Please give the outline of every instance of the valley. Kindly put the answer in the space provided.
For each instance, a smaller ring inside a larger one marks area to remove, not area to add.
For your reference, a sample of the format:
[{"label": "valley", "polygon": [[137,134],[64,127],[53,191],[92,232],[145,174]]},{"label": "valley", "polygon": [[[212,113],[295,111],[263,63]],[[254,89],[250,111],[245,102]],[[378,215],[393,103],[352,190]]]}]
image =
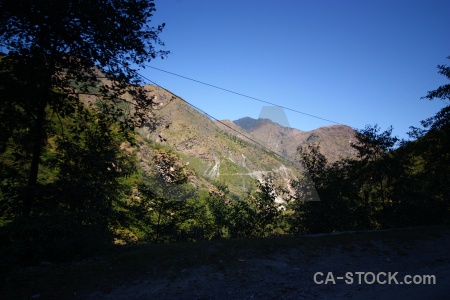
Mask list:
[{"label": "valley", "polygon": [[183,100],[156,86],[150,85],[146,87],[149,97],[153,97],[157,118],[162,121],[155,128],[147,126],[136,130],[142,137],[174,150],[182,157],[188,167],[194,171],[200,181],[220,182],[228,186],[231,192],[236,195],[241,196],[249,192],[254,185],[254,180],[262,180],[264,176],[272,176],[286,186],[289,181],[302,176],[302,170],[297,153],[298,147],[313,143],[323,145],[323,153],[331,163],[341,158],[354,157],[354,149],[350,148],[350,143],[354,138],[354,131],[349,126],[335,126],[323,127],[313,131],[304,132],[297,129],[284,127],[267,119],[254,119],[247,117],[234,121],[226,120],[220,121],[211,119],[190,106]]}]

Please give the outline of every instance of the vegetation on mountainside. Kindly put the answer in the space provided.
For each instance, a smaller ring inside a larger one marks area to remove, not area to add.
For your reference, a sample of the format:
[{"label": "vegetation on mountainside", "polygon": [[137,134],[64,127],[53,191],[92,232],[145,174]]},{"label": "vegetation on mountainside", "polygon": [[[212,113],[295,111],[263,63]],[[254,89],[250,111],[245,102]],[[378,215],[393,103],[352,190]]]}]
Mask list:
[{"label": "vegetation on mountainside", "polygon": [[227,184],[231,193],[243,198],[248,191],[257,172],[259,176],[286,167],[287,174],[277,174],[288,179],[300,175],[295,166],[290,162],[245,138],[223,131],[223,127],[216,122],[212,122],[209,118],[194,109],[181,99],[171,96],[169,92],[152,85],[145,87],[151,96],[157,99],[158,105],[155,115],[161,120],[160,125],[156,126],[155,130],[150,130],[145,127],[138,129],[139,134],[174,150],[184,159],[195,172],[199,181],[219,181]]},{"label": "vegetation on mountainside", "polygon": [[109,234],[127,220],[123,215],[122,203],[129,191],[127,180],[135,168],[133,159],[119,149],[123,141],[133,142],[133,127],[146,122],[152,122],[151,101],[140,86],[140,78],[136,69],[157,57],[164,57],[168,52],[156,48],[163,45],[158,36],[165,24],[154,28],[149,26],[155,8],[153,1],[104,1],[100,2],[80,1],[8,1],[1,2],[0,17],[0,40],[5,53],[1,53],[0,70],[1,81],[0,96],[2,100],[0,112],[2,129],[1,146],[0,218],[2,242],[2,259],[13,262],[5,253],[13,253],[20,261],[33,261],[43,256],[69,257],[88,248],[96,248],[103,240],[110,241]]},{"label": "vegetation on mountainside", "polygon": [[[376,126],[368,126],[356,134],[357,142],[351,145],[357,150],[357,159],[346,159],[330,164],[320,152],[320,145],[314,145],[301,149],[301,159],[307,166],[321,199],[318,203],[297,201],[293,203],[295,232],[327,232],[363,229],[376,229],[418,225],[445,224],[450,223],[450,179],[448,175],[450,170],[450,106],[446,105],[434,116],[421,122],[423,128],[411,127],[410,137],[414,140],[399,142],[397,138],[392,136],[392,127],[380,133],[380,128]],[[450,85],[446,84],[431,92],[424,98],[431,100],[435,98],[450,100]],[[450,67],[439,66],[439,73],[450,79]],[[297,182],[297,186],[304,187]]]},{"label": "vegetation on mountainside", "polygon": [[[234,121],[227,124],[241,131],[244,131],[246,135],[250,135],[253,139],[265,145],[289,160],[294,161],[298,159],[297,149],[300,145],[305,146],[309,144],[321,144],[321,151],[331,163],[343,158],[355,158],[355,152],[349,144],[355,140],[355,132],[351,127],[344,125],[335,125],[323,127],[310,131],[301,131],[297,129],[284,127],[267,119],[254,119],[246,117]],[[221,129],[236,135],[236,132],[218,124]]]},{"label": "vegetation on mountainside", "polygon": [[[301,162],[307,167],[312,182],[300,177],[283,189],[273,172],[260,173],[261,180],[248,180],[242,189],[242,177],[219,176],[217,165],[221,164],[221,172],[246,176],[255,170],[273,170],[284,166],[284,160],[268,151],[263,151],[251,143],[221,130],[211,121],[200,120],[197,113],[175,99],[158,110],[151,91],[139,85],[138,74],[129,63],[141,66],[147,60],[168,53],[155,50],[162,27],[150,28],[147,24],[154,10],[153,1],[125,1],[120,8],[110,1],[101,2],[103,6],[85,11],[84,1],[22,1],[19,7],[7,0],[1,10],[0,37],[8,50],[0,59],[0,118],[2,134],[0,140],[0,261],[1,267],[47,260],[65,260],[93,254],[114,243],[119,245],[144,242],[158,243],[278,235],[449,223],[449,105],[422,123],[423,129],[412,128],[413,141],[403,141],[398,148],[390,129],[383,132],[376,126],[360,130],[353,145],[358,157],[341,159],[330,164],[315,143],[298,150]],[[449,84],[429,93],[426,97],[449,99]],[[164,110],[187,123],[165,123]],[[309,201],[312,189],[316,189],[321,201]],[[440,73],[450,78],[449,67],[440,66]],[[115,18],[100,18],[99,12],[109,13]],[[53,15],[54,5],[58,5],[59,15]],[[285,196],[283,207],[276,199]],[[67,31],[61,24],[69,24]]]}]

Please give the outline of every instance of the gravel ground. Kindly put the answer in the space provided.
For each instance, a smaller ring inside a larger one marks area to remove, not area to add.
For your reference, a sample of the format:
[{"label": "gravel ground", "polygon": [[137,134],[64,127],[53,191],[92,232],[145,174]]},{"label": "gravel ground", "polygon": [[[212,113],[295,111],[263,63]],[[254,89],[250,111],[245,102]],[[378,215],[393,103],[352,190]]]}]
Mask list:
[{"label": "gravel ground", "polygon": [[[188,260],[182,267],[173,266],[162,275],[157,276],[149,270],[148,275],[107,289],[86,292],[76,298],[91,299],[343,299],[450,299],[450,232],[448,228],[436,235],[403,240],[376,238],[351,240],[347,243],[317,247],[304,246],[279,248],[262,252],[245,249],[229,256],[224,253],[217,254],[217,259],[202,265],[190,268]],[[405,275],[434,275],[436,284],[420,285],[402,283]],[[345,279],[346,272],[352,272],[353,284],[346,284]],[[324,281],[321,285],[314,282],[316,271],[325,274],[316,278]],[[388,285],[388,272],[398,272],[394,279]],[[379,274],[380,282],[370,283],[373,279],[372,273]],[[360,285],[357,272],[373,272],[362,276]],[[221,251],[220,247],[211,247],[210,252]],[[365,277],[369,282],[364,282]]]}]

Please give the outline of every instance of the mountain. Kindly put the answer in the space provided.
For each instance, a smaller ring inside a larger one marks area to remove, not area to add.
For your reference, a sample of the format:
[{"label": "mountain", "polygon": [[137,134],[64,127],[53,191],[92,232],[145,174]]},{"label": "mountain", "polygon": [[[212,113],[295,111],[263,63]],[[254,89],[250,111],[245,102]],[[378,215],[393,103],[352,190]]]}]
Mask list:
[{"label": "mountain", "polygon": [[[156,86],[150,85],[145,87],[149,96],[154,98],[155,116],[159,121],[155,128],[145,127],[139,129],[138,133],[146,139],[157,143],[178,153],[186,165],[195,172],[197,179],[196,185],[207,187],[208,183],[215,182],[225,183],[231,192],[237,195],[242,195],[248,191],[254,183],[255,179],[261,180],[263,176],[270,173],[280,183],[286,184],[290,180],[301,175],[298,166],[243,137],[225,130],[215,122],[193,108],[183,100],[173,96],[168,92]],[[229,121],[229,125],[239,131],[239,127]],[[150,156],[147,154],[140,157]],[[146,149],[147,152],[152,150]]]},{"label": "mountain", "polygon": [[[267,119],[254,119],[247,117],[234,121],[227,120],[221,121],[214,121],[190,106],[187,102],[154,85],[147,85],[146,89],[149,97],[153,97],[156,118],[160,121],[155,125],[139,128],[138,133],[144,138],[176,152],[183,161],[197,175],[193,184],[200,188],[209,188],[212,183],[225,183],[232,194],[243,195],[251,189],[256,179],[261,180],[264,175],[271,174],[279,185],[286,185],[289,181],[302,175],[301,167],[298,162],[297,147],[311,143],[320,143],[322,152],[331,162],[343,157],[352,156],[352,149],[349,143],[354,137],[354,132],[350,127],[337,125],[321,128],[311,131],[305,132],[292,128],[284,127]],[[139,156],[146,159],[141,159],[141,165],[145,169],[148,164],[151,149],[144,145]]]},{"label": "mountain", "polygon": [[[297,147],[314,143],[320,145],[322,154],[324,154],[328,161],[333,162],[342,158],[351,157],[355,156],[355,150],[349,145],[356,140],[354,131],[351,127],[343,125],[335,125],[323,127],[310,131],[303,131],[296,129],[282,126],[268,119],[254,119],[249,117],[245,117],[231,122],[237,126],[247,134],[262,144],[290,160],[297,160]],[[231,121],[226,121],[228,125]],[[231,133],[231,130],[227,132]]]}]

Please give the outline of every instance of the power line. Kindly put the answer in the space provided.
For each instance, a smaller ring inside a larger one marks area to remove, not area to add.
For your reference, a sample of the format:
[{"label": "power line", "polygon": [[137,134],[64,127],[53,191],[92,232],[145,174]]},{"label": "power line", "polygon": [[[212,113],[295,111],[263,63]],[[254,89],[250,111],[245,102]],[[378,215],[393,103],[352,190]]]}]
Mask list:
[{"label": "power line", "polygon": [[[278,157],[283,161],[289,162],[290,164],[295,166],[296,164],[288,159],[262,144],[248,136],[242,133],[221,121],[204,111],[190,103],[184,99],[178,96],[155,82],[144,76],[139,73],[136,73],[141,77],[159,87],[170,94],[184,102],[195,109],[201,112],[210,118],[225,126],[226,127],[251,141],[257,145],[258,145],[270,153]],[[303,168],[304,174],[308,182],[312,184],[310,192],[314,196],[312,196],[314,200],[320,200],[320,198],[316,191],[314,183],[310,177],[308,169],[300,161],[300,164]]]},{"label": "power line", "polygon": [[254,97],[250,96],[237,92],[227,89],[214,85],[198,80],[185,76],[171,72],[151,66],[147,65],[144,66],[163,72],[182,78],[208,86],[221,90],[240,96],[271,105],[278,107],[297,113],[301,114],[318,119],[322,120],[339,125],[345,125],[345,124],[324,118],[314,115],[310,114],[294,109],[277,104],[267,101]]},{"label": "power line", "polygon": [[138,73],[139,76],[155,85],[174,96],[205,115],[221,124],[233,131],[249,140],[267,151],[288,162],[292,164],[293,165],[295,165],[295,163],[286,158],[262,144],[250,137],[237,130],[218,119],[201,109],[182,98],[153,81],[146,77]]}]

